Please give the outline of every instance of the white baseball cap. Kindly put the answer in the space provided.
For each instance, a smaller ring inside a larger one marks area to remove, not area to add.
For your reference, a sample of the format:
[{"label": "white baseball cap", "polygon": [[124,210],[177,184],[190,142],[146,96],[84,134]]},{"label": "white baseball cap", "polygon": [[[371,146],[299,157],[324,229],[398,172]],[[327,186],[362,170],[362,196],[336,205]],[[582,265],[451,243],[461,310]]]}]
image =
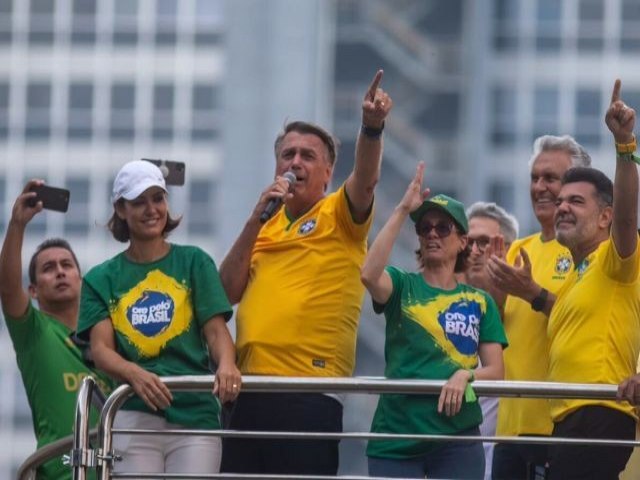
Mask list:
[{"label": "white baseball cap", "polygon": [[166,185],[161,169],[149,161],[136,160],[126,163],[118,172],[114,181],[112,195],[112,203],[116,203],[120,199],[133,200],[151,187],[161,187],[166,193]]}]

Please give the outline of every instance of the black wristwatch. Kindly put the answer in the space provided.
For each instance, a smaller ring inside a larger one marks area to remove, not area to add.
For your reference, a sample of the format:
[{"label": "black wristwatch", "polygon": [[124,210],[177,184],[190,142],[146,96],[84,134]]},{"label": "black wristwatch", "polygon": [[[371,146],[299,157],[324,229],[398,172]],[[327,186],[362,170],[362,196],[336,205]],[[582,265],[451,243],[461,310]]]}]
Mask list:
[{"label": "black wristwatch", "polygon": [[365,135],[367,137],[371,139],[379,139],[381,136],[383,132],[385,125],[384,120],[380,128],[370,127],[363,124],[361,126],[361,133]]},{"label": "black wristwatch", "polygon": [[541,312],[544,310],[548,296],[549,292],[543,287],[540,292],[536,297],[532,299],[531,303],[531,307],[534,311]]}]

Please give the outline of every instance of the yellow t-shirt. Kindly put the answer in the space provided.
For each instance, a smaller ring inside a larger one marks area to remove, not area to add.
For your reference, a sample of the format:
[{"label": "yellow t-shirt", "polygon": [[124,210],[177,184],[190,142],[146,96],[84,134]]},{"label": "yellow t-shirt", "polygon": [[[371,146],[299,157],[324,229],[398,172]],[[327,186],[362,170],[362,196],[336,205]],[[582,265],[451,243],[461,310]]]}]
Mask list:
[{"label": "yellow t-shirt", "polygon": [[360,279],[360,269],[366,253],[366,242],[373,215],[363,224],[354,223],[349,208],[344,184],[338,191],[325,197],[304,215],[292,221],[287,217],[284,207],[263,226],[253,249],[248,283],[237,311],[237,347],[239,367],[243,374],[294,376],[351,376],[354,368],[356,336],[364,289]]},{"label": "yellow t-shirt", "polygon": [[[624,260],[619,257],[612,239],[607,239],[573,270],[560,290],[549,319],[548,330],[550,349],[549,381],[561,382],[616,384],[636,373],[636,364],[640,350],[640,282],[638,276],[640,269],[640,255],[638,251]],[[570,413],[585,405],[600,405],[619,410],[636,418],[635,410],[627,403],[598,400],[551,400],[551,412],[554,423],[560,421]]]},{"label": "yellow t-shirt", "polygon": [[[510,347],[503,352],[505,368],[505,380],[530,381],[546,381],[548,373],[549,347],[547,336],[547,317],[542,313],[533,311],[529,302],[513,296],[508,296],[504,308],[504,327]],[[544,242],[540,239],[542,234],[538,233],[513,242],[507,255],[507,261],[512,265],[523,247],[531,259],[533,280],[552,293],[556,293],[568,275],[572,267],[572,261],[569,251],[554,239]],[[548,399],[520,398],[505,398],[500,399],[499,404],[496,435],[550,435],[553,427],[550,414]]]}]

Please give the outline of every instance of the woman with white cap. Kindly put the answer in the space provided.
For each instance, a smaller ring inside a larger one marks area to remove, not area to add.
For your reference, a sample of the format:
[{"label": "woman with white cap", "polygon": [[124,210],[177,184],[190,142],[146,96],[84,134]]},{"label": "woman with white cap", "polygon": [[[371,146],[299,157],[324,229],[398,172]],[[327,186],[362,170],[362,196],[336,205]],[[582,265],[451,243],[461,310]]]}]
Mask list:
[{"label": "woman with white cap", "polygon": [[[372,431],[378,433],[454,435],[478,435],[482,414],[470,384],[474,379],[491,380],[503,378],[502,348],[507,345],[497,306],[491,297],[485,292],[457,282],[455,273],[463,269],[468,255],[467,240],[468,223],[462,203],[445,195],[439,195],[426,199],[429,190],[422,192],[424,164],[420,162],[415,175],[404,196],[371,246],[361,271],[362,281],[370,293],[377,313],[384,312],[386,323],[385,358],[385,374],[386,378],[447,380],[439,396],[381,394],[372,425]],[[377,477],[482,479],[484,475],[484,452],[481,442],[456,441],[434,442],[404,439],[400,440],[371,440],[368,445],[369,473]],[[395,267],[385,267],[396,239],[408,215],[414,221],[419,243],[418,258],[422,269],[414,274]],[[477,366],[479,357],[483,366]]]},{"label": "woman with white cap", "polygon": [[[171,392],[160,380],[160,376],[211,374],[209,360],[218,365],[213,390],[222,403],[234,400],[239,392],[241,377],[235,363],[235,349],[226,324],[232,311],[219,279],[215,264],[209,255],[197,247],[169,243],[166,237],[181,221],[170,217],[165,182],[161,170],[150,162],[133,160],[122,167],[114,181],[112,199],[114,210],[108,226],[116,240],[129,243],[125,251],[88,271],[83,281],[78,333],[90,339],[95,364],[115,378],[131,385],[136,394],[116,415],[114,427],[150,429],[220,429],[218,400],[210,393]],[[194,435],[190,436],[134,435],[114,436],[114,448],[123,460],[115,464],[115,471],[133,473],[215,473],[219,471],[221,448],[220,437]]]}]

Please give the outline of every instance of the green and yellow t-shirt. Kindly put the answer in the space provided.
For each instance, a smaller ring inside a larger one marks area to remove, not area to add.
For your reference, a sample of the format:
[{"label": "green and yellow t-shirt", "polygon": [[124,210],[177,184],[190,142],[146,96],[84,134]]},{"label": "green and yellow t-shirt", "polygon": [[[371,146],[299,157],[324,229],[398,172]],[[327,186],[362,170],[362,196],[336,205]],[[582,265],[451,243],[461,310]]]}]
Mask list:
[{"label": "green and yellow t-shirt", "polygon": [[[548,375],[549,359],[549,344],[547,334],[548,317],[544,314],[533,310],[529,302],[513,296],[508,296],[504,308],[503,321],[510,348],[504,351],[505,380],[514,381],[546,381]],[[526,251],[531,261],[533,279],[542,287],[555,294],[559,289],[571,271],[573,262],[569,251],[555,239],[543,242],[539,233],[514,241],[507,255],[508,264],[514,264],[522,248]],[[531,398],[505,398],[500,398],[499,405],[496,434],[505,436],[526,435],[550,435],[553,427],[548,400]]]},{"label": "green and yellow t-shirt", "polygon": [[[640,350],[640,256],[638,249],[629,257],[623,260],[619,256],[611,238],[599,244],[597,249],[575,267],[558,293],[548,324],[548,333],[550,341],[550,352],[549,381],[560,382],[617,384],[636,373],[636,364]],[[595,400],[558,400],[550,400],[553,421],[558,422],[577,409],[586,405],[599,405],[618,410],[637,418],[633,407],[626,402]]]},{"label": "green and yellow t-shirt", "polygon": [[294,376],[351,376],[354,368],[356,336],[364,289],[360,281],[360,269],[366,253],[366,242],[372,215],[361,225],[352,220],[344,184],[338,191],[327,196],[301,217],[290,220],[284,207],[262,227],[253,249],[248,282],[237,311],[237,348],[239,369],[245,374]]},{"label": "green and yellow t-shirt", "polygon": [[[78,390],[84,378],[89,375],[96,379],[101,390],[108,395],[113,387],[112,382],[106,375],[85,365],[81,351],[70,337],[72,331],[55,318],[44,313],[30,305],[24,317],[16,318],[5,315],[7,327],[15,349],[17,361],[31,410],[34,430],[38,448],[57,440],[71,435],[73,431]],[[57,458],[48,462],[38,469],[38,479],[49,480],[71,479],[71,468],[62,464],[62,458]],[[98,416],[92,408],[91,425],[96,427]]]},{"label": "green and yellow t-shirt", "polygon": [[[425,281],[421,273],[408,273],[394,267],[386,267],[393,284],[393,291],[386,305],[374,304],[374,309],[379,313],[383,311],[386,322],[385,353],[385,377],[396,379],[419,379],[448,380],[458,369],[475,369],[478,364],[478,348],[480,343],[499,343],[506,347],[507,343],[497,306],[491,296],[483,291],[461,283],[454,290],[444,290],[430,286]],[[381,394],[372,424],[371,431],[379,433],[417,434],[453,434],[478,426],[482,421],[482,413],[477,401],[463,404],[459,413],[452,417],[437,413],[438,395]],[[393,458],[407,458],[423,454],[436,447],[436,443],[411,440],[373,440],[368,443],[367,456]]]},{"label": "green and yellow t-shirt", "polygon": [[[202,326],[215,315],[222,315],[228,320],[232,311],[220,281],[215,264],[209,255],[197,247],[171,244],[170,253],[155,262],[141,264],[132,262],[122,253],[90,270],[85,276],[83,282],[78,333],[86,337],[93,325],[110,317],[115,332],[117,351],[124,358],[159,376],[202,375],[211,374],[206,343],[202,334]],[[201,429],[220,428],[218,400],[209,392],[174,392],[172,405],[159,413],[169,422]],[[152,413],[140,398],[135,397],[126,403],[125,408]]]}]

